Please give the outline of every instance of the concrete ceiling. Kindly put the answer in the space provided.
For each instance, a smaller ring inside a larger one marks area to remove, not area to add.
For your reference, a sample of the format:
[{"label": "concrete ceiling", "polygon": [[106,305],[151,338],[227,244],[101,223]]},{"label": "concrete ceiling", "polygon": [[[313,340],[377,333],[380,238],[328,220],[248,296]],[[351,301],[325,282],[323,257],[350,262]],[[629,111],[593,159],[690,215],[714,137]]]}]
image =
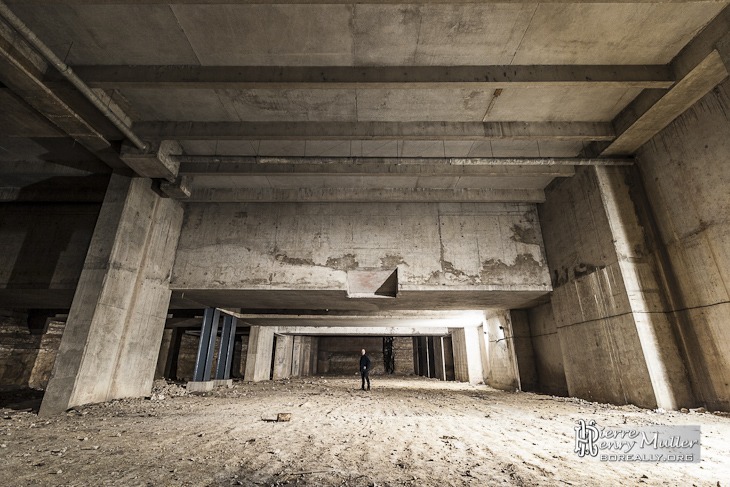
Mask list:
[{"label": "concrete ceiling", "polygon": [[[690,43],[709,44],[697,37],[710,22],[723,26],[726,1],[598,2],[461,1],[396,3],[392,1],[253,1],[68,0],[10,2],[11,9],[34,33],[112,105],[144,140],[176,138],[185,156],[387,157],[444,158],[485,157],[575,157],[580,154],[597,155],[625,131],[624,118],[646,105],[645,99],[678,87],[687,63],[678,56]],[[463,178],[448,175],[300,175],[294,174],[225,176],[197,174],[187,180],[200,191],[228,191],[226,198],[266,201],[271,197],[228,190],[383,189],[403,191],[401,198],[423,200],[423,190],[434,190],[432,201],[441,201],[440,190],[541,191],[556,175],[548,174],[517,178],[497,175]],[[0,160],[63,162],[78,158],[77,168],[91,170],[87,159],[95,153],[105,164],[125,166],[123,162],[93,150],[80,150],[47,112],[13,84],[16,78],[5,76],[0,87]],[[79,95],[49,66],[38,79],[115,147],[124,136],[78,100]],[[626,155],[649,132],[644,126],[639,136],[622,140],[612,154]],[[501,200],[541,201],[540,193],[514,193]],[[279,201],[297,201],[297,193],[276,193]],[[5,26],[0,31],[16,49],[18,41]],[[483,191],[468,197],[495,199]],[[353,201],[378,195],[361,193]]]}]

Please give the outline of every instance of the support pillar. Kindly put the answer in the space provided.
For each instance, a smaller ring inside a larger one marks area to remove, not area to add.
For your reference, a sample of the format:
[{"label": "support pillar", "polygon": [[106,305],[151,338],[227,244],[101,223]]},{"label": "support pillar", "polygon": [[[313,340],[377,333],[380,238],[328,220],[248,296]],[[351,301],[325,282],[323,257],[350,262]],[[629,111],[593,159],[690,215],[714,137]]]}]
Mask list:
[{"label": "support pillar", "polygon": [[443,381],[447,380],[446,377],[445,358],[444,353],[444,341],[443,337],[433,337],[434,374],[434,377],[438,379]]},{"label": "support pillar", "polygon": [[178,202],[158,195],[153,189],[151,179],[131,178],[115,174],[111,177],[79,280],[57,356],[40,411],[41,415],[55,414],[77,405],[119,398],[144,396],[150,393],[170,299],[169,281],[182,222],[183,208]]},{"label": "support pillar", "polygon": [[269,380],[271,375],[272,357],[274,342],[274,333],[272,327],[258,326],[250,326],[250,332],[246,363],[245,376],[245,381],[256,381]]},{"label": "support pillar", "polygon": [[294,337],[290,335],[278,335],[276,338],[276,345],[274,361],[273,378],[274,380],[287,378],[291,376],[292,367],[293,347]]},{"label": "support pillar", "polygon": [[310,337],[311,344],[310,351],[310,375],[316,375],[318,372],[318,363],[319,341],[319,337]]},{"label": "support pillar", "polygon": [[459,328],[453,329],[452,334],[455,376],[455,380],[475,384],[483,381],[483,370],[481,360],[481,352],[478,340],[480,339],[477,328]]}]

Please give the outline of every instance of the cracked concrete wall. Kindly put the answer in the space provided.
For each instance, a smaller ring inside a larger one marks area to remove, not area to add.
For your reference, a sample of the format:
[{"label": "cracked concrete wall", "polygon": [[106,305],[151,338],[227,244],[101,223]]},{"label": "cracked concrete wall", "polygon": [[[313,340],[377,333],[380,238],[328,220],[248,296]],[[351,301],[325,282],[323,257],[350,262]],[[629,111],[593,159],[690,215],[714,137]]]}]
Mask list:
[{"label": "cracked concrete wall", "polygon": [[550,285],[535,204],[282,204],[226,203],[222,204],[188,204],[172,280],[174,289],[220,289],[347,290],[347,271],[397,269],[400,289],[420,289],[517,290],[524,289],[549,291]]},{"label": "cracked concrete wall", "polygon": [[649,209],[642,218],[654,236],[654,246],[649,249],[661,267],[663,284],[667,291],[669,316],[676,328],[680,346],[694,392],[698,400],[709,408],[730,411],[730,335],[728,324],[730,313],[730,177],[730,81],[724,81],[642,147],[638,153],[638,165]]}]

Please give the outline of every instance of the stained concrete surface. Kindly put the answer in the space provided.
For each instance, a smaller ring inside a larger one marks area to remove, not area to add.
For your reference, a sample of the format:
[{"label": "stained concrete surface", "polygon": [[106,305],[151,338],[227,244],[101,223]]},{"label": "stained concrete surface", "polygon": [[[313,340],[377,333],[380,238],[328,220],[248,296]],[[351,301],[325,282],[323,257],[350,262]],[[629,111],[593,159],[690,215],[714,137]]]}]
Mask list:
[{"label": "stained concrete surface", "polygon": [[[455,486],[468,485],[551,486],[578,485],[593,486],[638,484],[658,487],[711,486],[724,485],[730,465],[730,419],[705,413],[658,413],[633,406],[616,406],[528,393],[507,393],[489,388],[420,378],[378,378],[369,393],[359,392],[359,378],[295,379],[256,384],[236,382],[231,389],[218,389],[210,396],[191,395],[175,384],[156,383],[150,400],[132,399],[79,407],[49,421],[39,421],[35,413],[13,411],[14,405],[2,400],[2,413],[7,419],[0,423],[1,458],[11,485],[185,485],[194,486],[315,484],[325,486],[412,485]],[[600,425],[622,427],[656,425],[700,425],[702,429],[702,464],[607,463],[577,456],[574,452],[574,428],[579,419],[596,419]],[[268,422],[280,412],[292,412],[291,422]]]}]

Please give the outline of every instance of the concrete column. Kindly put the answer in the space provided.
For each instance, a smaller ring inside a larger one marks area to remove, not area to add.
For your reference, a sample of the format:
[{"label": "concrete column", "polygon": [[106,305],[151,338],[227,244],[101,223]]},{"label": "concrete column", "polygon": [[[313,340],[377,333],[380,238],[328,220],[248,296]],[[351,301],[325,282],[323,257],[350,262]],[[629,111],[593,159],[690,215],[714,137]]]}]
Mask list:
[{"label": "concrete column", "polygon": [[452,330],[452,337],[454,361],[455,380],[475,384],[484,381],[481,355],[482,355],[479,344],[480,337],[477,328],[471,327],[469,328],[457,328]]},{"label": "concrete column", "polygon": [[301,376],[302,353],[303,345],[303,341],[305,337],[301,336],[294,336],[293,341],[292,364],[292,376],[297,377]]},{"label": "concrete column", "polygon": [[165,371],[172,345],[173,329],[164,329],[163,335],[158,357],[158,359],[154,377],[157,380],[165,377]]},{"label": "concrete column", "polygon": [[495,388],[510,391],[519,390],[521,386],[517,360],[514,348],[514,335],[510,310],[497,310],[487,314],[485,323],[486,327],[488,372],[486,376],[486,383]]},{"label": "concrete column", "polygon": [[310,360],[311,364],[310,371],[310,375],[316,375],[318,372],[318,363],[319,341],[319,337],[310,337],[311,343]]},{"label": "concrete column", "polygon": [[272,328],[263,326],[251,326],[250,331],[244,380],[249,381],[256,381],[269,380],[271,375],[272,359],[272,355],[274,343],[274,333]]},{"label": "concrete column", "polygon": [[311,374],[312,351],[311,344],[312,342],[311,337],[302,337],[302,345],[301,349],[302,355],[300,369],[300,376],[310,376]]},{"label": "concrete column", "polygon": [[418,376],[421,375],[420,370],[420,359],[418,345],[418,337],[412,337],[413,357],[413,362],[414,374]]},{"label": "concrete column", "polygon": [[446,379],[445,358],[444,353],[444,346],[443,337],[433,337],[434,361],[435,377],[441,380],[445,381]]},{"label": "concrete column", "polygon": [[292,368],[293,345],[294,337],[290,335],[278,335],[276,338],[276,345],[274,361],[273,378],[274,380],[286,378],[290,377]]},{"label": "concrete column", "polygon": [[58,413],[76,405],[125,397],[145,396],[150,393],[170,299],[169,279],[182,224],[183,208],[177,201],[160,197],[153,189],[152,180],[112,175],[73,300],[66,327],[40,411],[43,415]]}]

